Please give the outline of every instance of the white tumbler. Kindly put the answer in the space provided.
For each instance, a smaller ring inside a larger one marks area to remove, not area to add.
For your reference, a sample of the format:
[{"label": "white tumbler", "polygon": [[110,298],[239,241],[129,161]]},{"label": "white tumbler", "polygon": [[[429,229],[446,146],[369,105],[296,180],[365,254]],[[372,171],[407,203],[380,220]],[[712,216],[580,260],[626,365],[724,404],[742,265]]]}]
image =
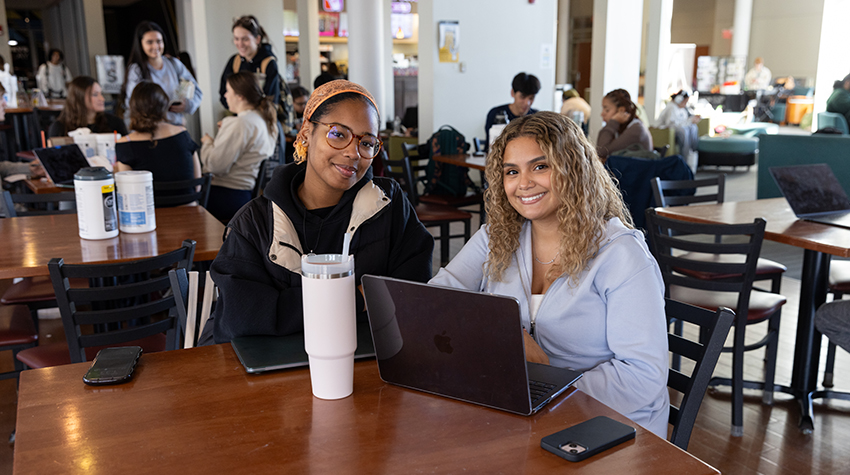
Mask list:
[{"label": "white tumbler", "polygon": [[344,256],[340,254],[302,255],[301,266],[305,348],[308,355],[313,395],[321,399],[342,399],[353,393],[353,374],[354,354],[357,346],[354,260],[353,256]]}]

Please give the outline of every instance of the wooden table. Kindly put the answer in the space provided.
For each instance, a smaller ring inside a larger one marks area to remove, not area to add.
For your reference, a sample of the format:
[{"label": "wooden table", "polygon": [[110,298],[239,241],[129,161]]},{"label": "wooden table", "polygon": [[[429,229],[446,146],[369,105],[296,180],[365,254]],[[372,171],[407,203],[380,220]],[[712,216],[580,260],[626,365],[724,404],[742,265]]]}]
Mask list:
[{"label": "wooden table", "polygon": [[0,255],[0,279],[49,275],[47,264],[51,258],[60,257],[67,263],[93,263],[122,261],[150,257],[179,248],[184,239],[193,239],[197,242],[194,257],[194,261],[208,261],[214,259],[221,245],[224,226],[201,206],[184,206],[171,208],[156,208],[157,230],[140,234],[120,233],[118,237],[102,240],[86,240],[78,236],[77,214],[20,217],[0,219],[0,241],[5,249]]},{"label": "wooden table", "polygon": [[821,338],[814,325],[814,313],[826,299],[830,256],[850,257],[850,229],[798,220],[784,197],[744,202],[730,202],[717,205],[687,206],[655,209],[659,214],[673,218],[695,222],[724,224],[747,223],[761,216],[766,220],[765,239],[805,249],[801,281],[801,289],[792,377],[790,388],[801,407],[800,428],[808,434],[813,430],[812,408],[807,395],[818,388],[817,380]]},{"label": "wooden table", "polygon": [[85,363],[22,372],[18,402],[14,473],[177,473],[181,474],[242,473],[544,473],[717,474],[717,470],[638,426],[636,438],[579,464],[568,462],[540,448],[541,437],[601,414],[634,426],[629,420],[580,391],[559,398],[535,416],[524,417],[385,384],[379,379],[375,360],[355,363],[354,394],[342,400],[328,401],[312,398],[307,368],[256,375],[246,374],[229,344],[143,355],[131,383],[98,389],[82,384]]},{"label": "wooden table", "polygon": [[452,155],[435,155],[431,157],[436,161],[474,169],[479,170],[483,172],[485,169],[485,157],[474,157],[468,154],[454,154]]}]

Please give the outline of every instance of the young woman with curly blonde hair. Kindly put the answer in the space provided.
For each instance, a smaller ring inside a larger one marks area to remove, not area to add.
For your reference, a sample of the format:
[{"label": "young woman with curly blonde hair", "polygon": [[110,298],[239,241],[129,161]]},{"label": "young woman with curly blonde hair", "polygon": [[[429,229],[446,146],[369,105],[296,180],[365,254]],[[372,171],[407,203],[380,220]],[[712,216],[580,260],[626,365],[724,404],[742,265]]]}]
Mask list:
[{"label": "young woman with curly blonde hair", "polygon": [[495,142],[487,159],[486,175],[489,183],[485,198],[489,222],[465,245],[456,258],[430,281],[436,284],[517,297],[526,333],[526,352],[529,359],[585,371],[575,386],[661,436],[666,438],[669,401],[667,386],[668,349],[662,276],[639,231],[634,229],[620,193],[577,124],[555,112],[540,112],[512,121]]}]

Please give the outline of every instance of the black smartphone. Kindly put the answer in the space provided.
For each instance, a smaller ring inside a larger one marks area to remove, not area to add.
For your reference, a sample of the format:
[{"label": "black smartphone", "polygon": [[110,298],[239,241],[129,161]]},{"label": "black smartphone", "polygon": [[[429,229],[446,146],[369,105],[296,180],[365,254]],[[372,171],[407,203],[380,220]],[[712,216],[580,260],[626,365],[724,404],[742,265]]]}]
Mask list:
[{"label": "black smartphone", "polygon": [[98,352],[91,366],[82,379],[86,384],[93,385],[99,385],[116,384],[128,381],[131,378],[138,360],[142,352],[142,348],[137,346],[106,348]]},{"label": "black smartphone", "polygon": [[635,428],[621,423],[604,416],[599,416],[545,437],[541,441],[541,447],[552,453],[569,461],[576,462],[580,461],[635,437]]}]

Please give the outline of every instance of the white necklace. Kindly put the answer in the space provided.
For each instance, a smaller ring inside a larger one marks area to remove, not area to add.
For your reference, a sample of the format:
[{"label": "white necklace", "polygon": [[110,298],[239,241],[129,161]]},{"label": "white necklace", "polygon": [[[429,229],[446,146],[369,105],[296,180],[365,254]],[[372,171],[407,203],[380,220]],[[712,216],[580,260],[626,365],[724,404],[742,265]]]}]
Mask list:
[{"label": "white necklace", "polygon": [[544,262],[538,259],[536,256],[534,257],[535,261],[543,265],[548,265],[552,264],[556,260],[559,255],[559,251],[550,261],[546,262]]}]

